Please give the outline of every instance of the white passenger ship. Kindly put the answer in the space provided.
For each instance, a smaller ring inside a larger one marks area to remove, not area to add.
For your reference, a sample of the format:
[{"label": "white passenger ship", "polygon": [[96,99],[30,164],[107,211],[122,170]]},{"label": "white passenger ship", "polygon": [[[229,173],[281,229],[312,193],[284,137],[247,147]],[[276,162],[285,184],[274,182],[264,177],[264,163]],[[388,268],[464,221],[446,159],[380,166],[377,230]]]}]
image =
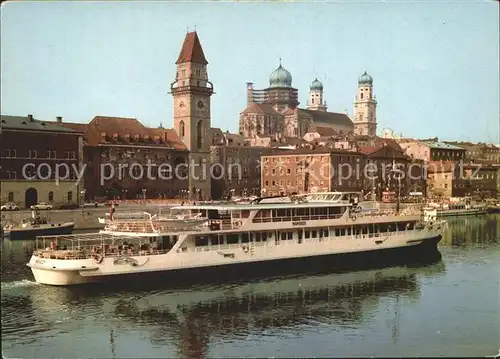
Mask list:
[{"label": "white passenger ship", "polygon": [[[174,218],[176,212],[184,212],[187,225],[183,228],[178,221],[172,230],[170,222],[161,216],[144,213],[142,218],[129,220],[111,220],[103,232],[96,234],[38,237],[37,248],[27,265],[31,268],[37,282],[52,285],[67,285],[128,279],[132,276],[142,278],[148,274],[172,275],[172,280],[181,281],[181,274],[199,278],[231,273],[237,276],[260,273],[267,275],[283,269],[292,269],[299,272],[303,269],[319,266],[338,267],[357,267],[395,260],[399,263],[437,253],[437,244],[441,238],[443,223],[431,218],[423,219],[419,209],[407,209],[400,214],[380,211],[363,211],[355,204],[336,198],[315,201],[311,196],[308,201],[281,203],[226,204],[204,204],[173,207],[169,219]],[[193,218],[201,221],[193,227]]]}]

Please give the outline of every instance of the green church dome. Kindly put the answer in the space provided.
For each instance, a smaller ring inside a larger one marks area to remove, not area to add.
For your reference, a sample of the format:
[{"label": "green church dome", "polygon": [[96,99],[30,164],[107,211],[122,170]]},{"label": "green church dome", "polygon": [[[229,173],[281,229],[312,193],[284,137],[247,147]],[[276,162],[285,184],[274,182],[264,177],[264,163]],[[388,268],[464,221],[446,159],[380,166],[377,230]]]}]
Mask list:
[{"label": "green church dome", "polygon": [[310,90],[317,90],[322,91],[323,89],[323,84],[316,78],[312,83],[310,86]]},{"label": "green church dome", "polygon": [[358,84],[373,84],[373,78],[365,71],[358,79]]},{"label": "green church dome", "polygon": [[273,88],[280,87],[291,87],[292,83],[292,77],[289,71],[288,71],[282,67],[281,62],[279,66],[279,67],[270,74],[269,81],[269,87]]}]

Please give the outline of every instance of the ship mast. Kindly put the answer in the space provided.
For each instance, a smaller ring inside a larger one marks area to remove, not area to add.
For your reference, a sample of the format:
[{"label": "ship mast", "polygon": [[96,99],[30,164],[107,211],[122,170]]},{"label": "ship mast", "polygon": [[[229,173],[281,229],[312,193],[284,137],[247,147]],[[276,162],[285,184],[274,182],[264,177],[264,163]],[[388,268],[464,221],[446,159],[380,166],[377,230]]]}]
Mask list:
[{"label": "ship mast", "polygon": [[394,177],[397,179],[398,185],[398,189],[396,207],[396,213],[399,214],[400,210],[400,204],[401,186],[401,175],[399,172],[396,177],[396,173],[397,171],[395,159],[393,159],[392,171],[393,173],[393,179]]}]

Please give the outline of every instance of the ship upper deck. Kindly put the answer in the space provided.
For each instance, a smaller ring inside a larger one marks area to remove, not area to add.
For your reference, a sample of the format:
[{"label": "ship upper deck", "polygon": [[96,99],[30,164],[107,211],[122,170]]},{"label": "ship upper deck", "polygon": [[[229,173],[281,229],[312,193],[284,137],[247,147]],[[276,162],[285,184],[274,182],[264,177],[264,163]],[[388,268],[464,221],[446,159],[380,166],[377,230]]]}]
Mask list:
[{"label": "ship upper deck", "polygon": [[312,208],[339,207],[352,206],[348,203],[322,202],[309,202],[303,203],[291,202],[289,203],[266,203],[244,204],[235,203],[219,204],[195,204],[191,205],[187,204],[179,206],[171,207],[171,209],[201,210],[235,211],[248,210],[262,210],[281,209],[304,208]]}]

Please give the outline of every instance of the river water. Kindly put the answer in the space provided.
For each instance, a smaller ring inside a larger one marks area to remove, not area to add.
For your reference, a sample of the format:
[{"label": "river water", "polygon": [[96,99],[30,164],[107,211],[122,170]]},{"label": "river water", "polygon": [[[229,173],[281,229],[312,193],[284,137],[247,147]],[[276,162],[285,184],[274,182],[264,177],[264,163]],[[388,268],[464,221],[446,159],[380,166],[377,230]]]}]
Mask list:
[{"label": "river water", "polygon": [[500,214],[475,217],[451,218],[440,247],[442,261],[418,267],[397,267],[373,270],[310,276],[269,278],[257,281],[216,285],[202,285],[181,289],[172,289],[160,284],[153,289],[72,288],[51,287],[35,284],[26,264],[34,247],[34,241],[3,242],[1,266],[2,272],[1,295],[2,349],[4,357],[14,358],[137,358],[170,357],[191,358],[214,357],[281,357],[430,356],[465,357],[497,355],[500,347]]}]

